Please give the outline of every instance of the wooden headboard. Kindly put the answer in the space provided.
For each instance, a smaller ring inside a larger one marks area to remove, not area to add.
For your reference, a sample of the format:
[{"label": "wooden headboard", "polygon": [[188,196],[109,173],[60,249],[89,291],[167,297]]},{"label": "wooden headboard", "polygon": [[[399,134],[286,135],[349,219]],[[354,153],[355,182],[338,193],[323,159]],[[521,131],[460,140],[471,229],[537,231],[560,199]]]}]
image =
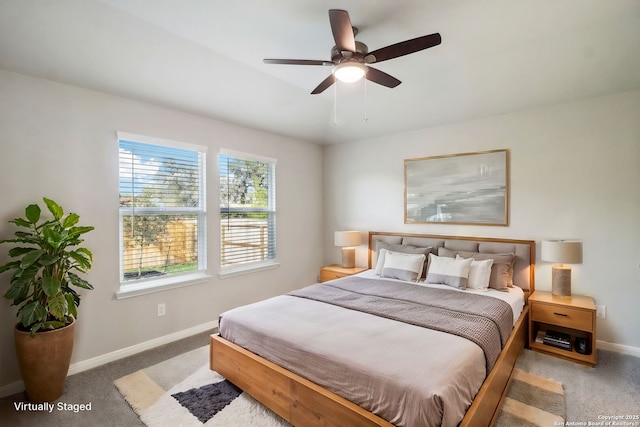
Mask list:
[{"label": "wooden headboard", "polygon": [[374,269],[377,258],[377,250],[376,246],[378,241],[395,244],[401,244],[422,247],[433,247],[437,255],[437,248],[442,247],[455,251],[466,251],[493,254],[501,254],[512,253],[516,255],[513,280],[515,285],[523,289],[525,293],[525,301],[535,288],[534,274],[535,266],[535,241],[529,240],[519,240],[509,239],[435,235],[385,232],[369,232],[368,267]]}]

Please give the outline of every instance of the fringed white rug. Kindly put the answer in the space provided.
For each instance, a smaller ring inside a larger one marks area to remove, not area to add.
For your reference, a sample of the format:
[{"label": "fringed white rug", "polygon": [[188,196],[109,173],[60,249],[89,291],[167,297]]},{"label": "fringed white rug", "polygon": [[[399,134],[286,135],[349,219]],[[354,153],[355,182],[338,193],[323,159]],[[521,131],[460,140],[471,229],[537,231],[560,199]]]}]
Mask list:
[{"label": "fringed white rug", "polygon": [[[180,381],[175,382],[180,375],[175,373],[184,371],[185,356],[181,355],[160,364],[134,373],[116,380],[114,384],[145,425],[152,427],[177,426],[212,426],[227,427],[231,426],[282,427],[290,425],[268,409],[234,386],[217,373],[209,369],[207,362],[190,375]],[[206,348],[195,350],[206,355]],[[192,355],[191,360],[197,360],[199,355]]]}]

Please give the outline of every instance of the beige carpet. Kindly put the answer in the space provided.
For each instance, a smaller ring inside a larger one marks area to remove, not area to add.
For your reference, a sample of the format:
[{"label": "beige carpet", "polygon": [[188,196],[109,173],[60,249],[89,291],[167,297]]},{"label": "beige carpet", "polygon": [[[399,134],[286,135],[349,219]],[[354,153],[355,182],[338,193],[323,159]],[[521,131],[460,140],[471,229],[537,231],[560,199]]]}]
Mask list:
[{"label": "beige carpet", "polygon": [[[218,426],[285,427],[290,425],[249,396],[237,389],[218,374],[208,369],[208,345],[118,379],[114,383],[119,391],[143,422],[150,427],[161,427],[169,425],[192,426]],[[565,411],[563,390],[561,384],[515,369],[496,427],[519,426],[553,426],[557,422],[564,421]]]}]

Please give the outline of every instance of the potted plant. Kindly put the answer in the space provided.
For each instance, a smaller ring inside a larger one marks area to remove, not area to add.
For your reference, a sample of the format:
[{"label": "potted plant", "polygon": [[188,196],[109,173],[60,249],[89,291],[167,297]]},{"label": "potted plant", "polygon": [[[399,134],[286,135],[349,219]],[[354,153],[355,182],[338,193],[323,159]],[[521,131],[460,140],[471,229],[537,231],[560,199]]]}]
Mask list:
[{"label": "potted plant", "polygon": [[0,242],[18,244],[9,250],[10,262],[0,266],[0,272],[13,271],[9,288],[3,296],[18,307],[18,322],[15,328],[15,344],[20,369],[28,399],[34,402],[54,401],[62,395],[72,353],[75,324],[80,296],[71,286],[90,290],[94,287],[76,273],[87,273],[93,260],[90,250],[79,246],[83,241],[80,237],[95,228],[90,226],[78,226],[79,216],[73,212],[65,216],[62,207],[51,199],[42,198],[54,219],[41,219],[41,208],[35,203],[25,208],[25,217],[9,221],[20,229],[14,233],[16,238]]}]

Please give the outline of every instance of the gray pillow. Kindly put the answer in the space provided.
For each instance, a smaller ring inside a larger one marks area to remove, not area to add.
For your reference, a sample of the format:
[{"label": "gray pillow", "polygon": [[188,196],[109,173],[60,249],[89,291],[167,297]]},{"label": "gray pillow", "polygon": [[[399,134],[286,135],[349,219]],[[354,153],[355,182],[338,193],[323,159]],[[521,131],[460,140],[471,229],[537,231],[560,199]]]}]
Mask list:
[{"label": "gray pillow", "polygon": [[457,254],[464,258],[472,258],[478,261],[492,259],[493,263],[491,270],[491,274],[489,283],[489,287],[501,291],[507,291],[507,287],[513,287],[513,279],[514,265],[516,258],[516,254],[500,254],[484,253],[465,251],[455,251],[444,248],[438,248],[438,256],[452,257],[455,258]]}]

